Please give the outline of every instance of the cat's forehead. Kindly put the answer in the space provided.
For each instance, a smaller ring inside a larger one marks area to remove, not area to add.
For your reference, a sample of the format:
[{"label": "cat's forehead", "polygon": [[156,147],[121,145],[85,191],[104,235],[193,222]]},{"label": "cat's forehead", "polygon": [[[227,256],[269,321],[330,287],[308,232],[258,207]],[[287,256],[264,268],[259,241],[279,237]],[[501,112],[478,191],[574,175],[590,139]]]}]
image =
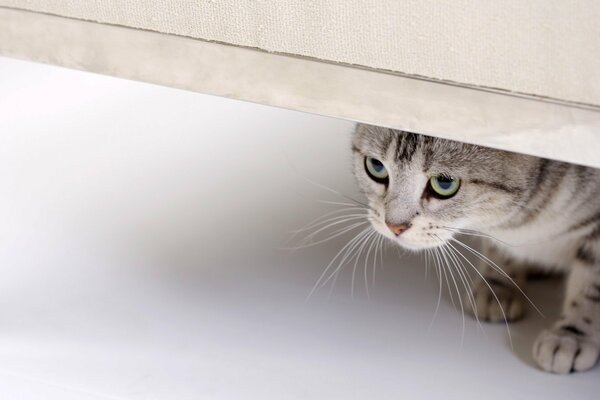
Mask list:
[{"label": "cat's forehead", "polygon": [[422,163],[425,170],[435,166],[449,167],[456,165],[463,165],[467,162],[472,162],[483,154],[474,154],[473,146],[451,141],[412,133],[373,126],[361,124],[356,129],[354,140],[354,145],[363,152],[375,157],[380,157],[384,159],[389,159],[400,164],[409,164],[415,162]]}]

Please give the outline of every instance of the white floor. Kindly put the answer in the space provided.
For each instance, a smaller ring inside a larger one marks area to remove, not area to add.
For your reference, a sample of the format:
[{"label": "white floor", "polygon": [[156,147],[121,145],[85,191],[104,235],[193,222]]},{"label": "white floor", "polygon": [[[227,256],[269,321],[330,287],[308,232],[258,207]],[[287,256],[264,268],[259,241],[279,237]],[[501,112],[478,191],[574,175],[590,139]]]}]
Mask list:
[{"label": "white floor", "polygon": [[364,271],[359,264],[354,295],[351,291],[352,264],[344,270],[330,296],[328,285],[305,301],[322,270],[350,237],[339,238],[317,247],[292,253],[282,249],[292,230],[335,208],[318,200],[346,200],[308,182],[312,180],[356,196],[349,166],[349,122],[337,120],[0,58],[0,349],[0,399],[437,399],[593,399],[600,393],[600,369],[567,377],[541,373],[533,365],[529,350],[536,333],[556,315],[560,282],[542,282],[533,286],[532,297],[547,315],[546,320],[531,312],[528,319],[511,327],[512,348],[504,325],[485,325],[482,331],[472,319],[464,320],[445,295],[432,324],[439,291],[434,275],[426,280],[422,259],[399,256],[389,249],[366,298]]}]

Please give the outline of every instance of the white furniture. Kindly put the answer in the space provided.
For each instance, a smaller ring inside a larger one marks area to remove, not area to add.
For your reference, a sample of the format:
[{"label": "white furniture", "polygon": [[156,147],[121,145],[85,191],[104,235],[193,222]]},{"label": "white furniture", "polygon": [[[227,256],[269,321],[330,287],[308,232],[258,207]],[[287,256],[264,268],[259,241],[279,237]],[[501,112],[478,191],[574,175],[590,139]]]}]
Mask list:
[{"label": "white furniture", "polygon": [[387,126],[600,167],[600,23],[600,3],[590,0],[556,1],[538,0],[527,2],[510,0],[497,4],[467,0],[432,2],[387,0],[298,2],[270,0],[169,0],[85,1],[31,0],[0,0],[0,54],[228,97]]}]

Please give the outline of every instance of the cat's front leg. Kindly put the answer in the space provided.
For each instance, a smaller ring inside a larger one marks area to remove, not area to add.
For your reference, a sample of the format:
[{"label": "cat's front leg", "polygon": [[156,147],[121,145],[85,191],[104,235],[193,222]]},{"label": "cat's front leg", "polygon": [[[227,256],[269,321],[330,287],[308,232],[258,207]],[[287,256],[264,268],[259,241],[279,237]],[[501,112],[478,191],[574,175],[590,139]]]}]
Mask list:
[{"label": "cat's front leg", "polygon": [[553,326],[550,330],[543,331],[538,337],[533,347],[533,358],[541,368],[546,371],[563,374],[591,369],[597,362],[600,352],[600,237],[597,243],[587,243],[579,249],[574,265],[569,275],[562,316]]},{"label": "cat's front leg", "polygon": [[483,256],[471,288],[471,293],[466,295],[464,302],[466,310],[481,320],[492,322],[514,321],[524,316],[525,312],[525,306],[522,292],[525,288],[527,271],[523,265],[500,251],[490,243],[485,242],[481,251]]}]

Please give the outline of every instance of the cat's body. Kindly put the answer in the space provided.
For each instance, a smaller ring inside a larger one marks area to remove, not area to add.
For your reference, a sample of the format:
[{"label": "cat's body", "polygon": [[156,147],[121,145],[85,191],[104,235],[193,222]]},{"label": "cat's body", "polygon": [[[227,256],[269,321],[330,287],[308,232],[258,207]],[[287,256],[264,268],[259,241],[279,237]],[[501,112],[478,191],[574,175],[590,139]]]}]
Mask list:
[{"label": "cat's body", "polygon": [[376,230],[401,246],[413,250],[442,247],[446,249],[447,262],[451,264],[466,263],[456,251],[471,252],[454,239],[458,233],[484,237],[483,258],[465,307],[481,319],[491,320],[518,319],[524,314],[524,301],[515,284],[524,289],[529,268],[565,272],[568,276],[562,316],[550,329],[540,334],[533,347],[534,360],[545,370],[560,373],[585,370],[594,366],[600,353],[600,170],[439,139],[359,124],[353,140],[355,175],[372,208],[371,222]]}]

